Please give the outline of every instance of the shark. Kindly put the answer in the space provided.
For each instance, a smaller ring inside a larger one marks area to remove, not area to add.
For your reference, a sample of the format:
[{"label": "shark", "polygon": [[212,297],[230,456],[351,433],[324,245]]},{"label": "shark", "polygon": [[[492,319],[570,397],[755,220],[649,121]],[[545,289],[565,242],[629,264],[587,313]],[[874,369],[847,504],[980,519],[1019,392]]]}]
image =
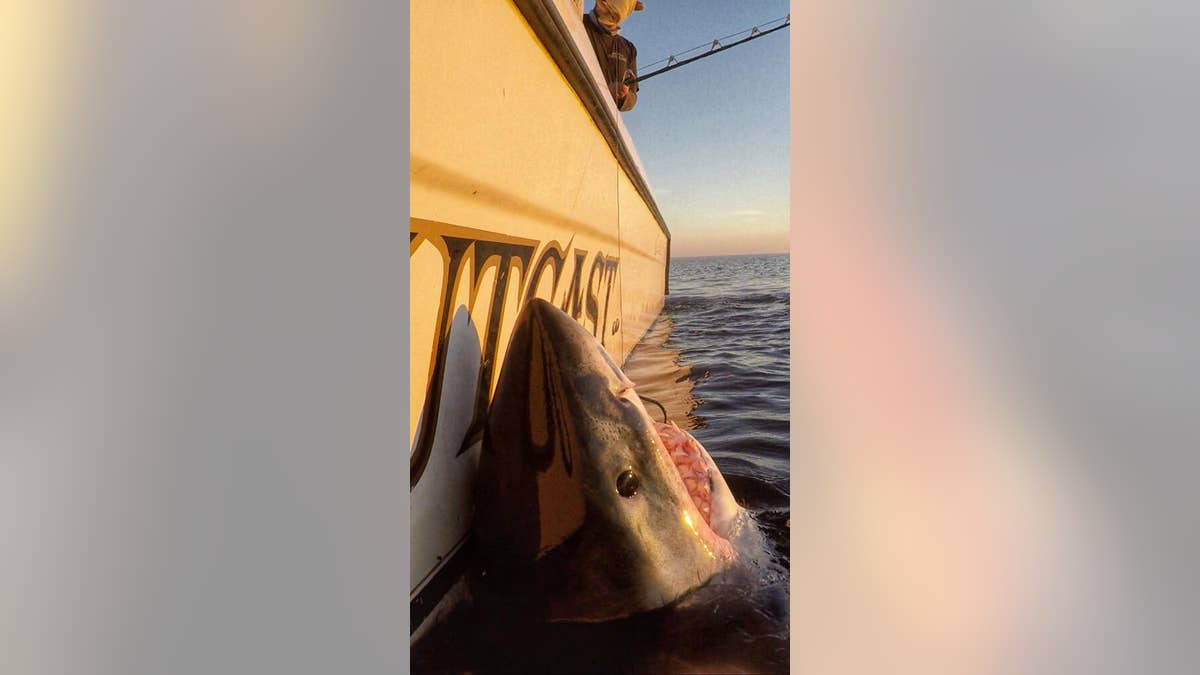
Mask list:
[{"label": "shark", "polygon": [[678,601],[733,565],[739,555],[731,541],[748,521],[715,463],[703,446],[675,426],[654,421],[633,385],[594,335],[554,305],[535,297],[526,303],[516,321],[489,408],[478,467],[473,526],[479,562],[473,577],[478,597],[523,610],[549,622],[606,622],[652,611]]}]

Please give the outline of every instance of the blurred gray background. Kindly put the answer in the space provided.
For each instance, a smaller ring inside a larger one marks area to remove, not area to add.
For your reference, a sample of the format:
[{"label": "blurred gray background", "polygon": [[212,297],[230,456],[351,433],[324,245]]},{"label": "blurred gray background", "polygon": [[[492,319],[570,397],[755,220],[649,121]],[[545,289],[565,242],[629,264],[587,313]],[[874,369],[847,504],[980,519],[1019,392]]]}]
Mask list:
[{"label": "blurred gray background", "polygon": [[26,230],[18,275],[4,276],[0,328],[0,672],[27,675],[67,673],[397,673],[407,669],[407,351],[407,7],[403,3],[335,2],[18,3],[0,33],[0,61],[32,64],[34,84],[2,105],[43,135],[19,169],[32,174],[24,195],[38,211],[3,227]]},{"label": "blurred gray background", "polygon": [[1105,628],[1077,648],[1093,652],[1092,672],[1194,672],[1200,661],[1200,583],[1200,519],[1195,486],[1200,463],[1200,257],[1200,48],[1200,5],[1194,2],[1105,0],[1028,3],[967,2],[921,2],[880,10],[879,33],[895,107],[892,128],[910,172],[902,179],[920,237],[986,327],[1037,410],[1068,441],[1059,460],[1102,506],[1094,515],[1121,557],[1121,572],[1110,589],[1120,611],[1097,619]]}]

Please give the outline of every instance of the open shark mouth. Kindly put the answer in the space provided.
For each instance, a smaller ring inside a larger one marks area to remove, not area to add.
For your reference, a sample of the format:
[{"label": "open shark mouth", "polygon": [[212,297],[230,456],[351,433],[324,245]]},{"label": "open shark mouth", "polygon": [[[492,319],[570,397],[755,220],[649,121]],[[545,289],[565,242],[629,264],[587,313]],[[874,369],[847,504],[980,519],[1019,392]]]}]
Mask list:
[{"label": "open shark mouth", "polygon": [[719,470],[706,450],[692,435],[678,427],[674,422],[664,423],[655,422],[654,426],[659,436],[662,450],[676,470],[682,489],[686,492],[700,517],[699,522],[694,522],[685,514],[685,521],[699,535],[713,544],[713,553],[724,560],[732,559],[734,552],[729,540],[734,531],[739,510],[734,502]]},{"label": "open shark mouth", "polygon": [[701,452],[698,442],[680,429],[674,423],[666,424],[655,424],[664,447],[688,493],[706,523],[711,527],[712,489],[712,480],[710,471]]}]

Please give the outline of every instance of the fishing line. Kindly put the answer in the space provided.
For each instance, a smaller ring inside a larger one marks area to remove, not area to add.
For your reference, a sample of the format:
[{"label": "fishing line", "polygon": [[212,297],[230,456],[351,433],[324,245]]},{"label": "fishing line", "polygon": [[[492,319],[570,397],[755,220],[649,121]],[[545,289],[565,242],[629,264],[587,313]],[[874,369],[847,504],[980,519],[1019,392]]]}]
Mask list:
[{"label": "fishing line", "polygon": [[667,412],[664,406],[659,402],[642,394],[638,394],[640,399],[645,402],[649,402],[657,406],[661,411],[663,415],[663,423],[666,424],[669,422]]}]

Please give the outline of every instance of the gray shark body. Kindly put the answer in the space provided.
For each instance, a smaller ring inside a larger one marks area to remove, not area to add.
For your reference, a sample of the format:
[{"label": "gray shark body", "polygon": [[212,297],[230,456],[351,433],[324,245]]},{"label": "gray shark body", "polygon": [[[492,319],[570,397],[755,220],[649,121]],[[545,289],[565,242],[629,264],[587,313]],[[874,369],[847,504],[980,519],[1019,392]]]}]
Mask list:
[{"label": "gray shark body", "polygon": [[481,567],[474,576],[484,596],[520,606],[549,621],[606,621],[660,608],[676,600],[729,566],[736,555],[727,538],[741,511],[712,460],[702,448],[685,457],[671,455],[629,380],[592,335],[552,304],[535,298],[526,305],[517,321],[493,397],[483,443],[476,494],[474,526]]}]

